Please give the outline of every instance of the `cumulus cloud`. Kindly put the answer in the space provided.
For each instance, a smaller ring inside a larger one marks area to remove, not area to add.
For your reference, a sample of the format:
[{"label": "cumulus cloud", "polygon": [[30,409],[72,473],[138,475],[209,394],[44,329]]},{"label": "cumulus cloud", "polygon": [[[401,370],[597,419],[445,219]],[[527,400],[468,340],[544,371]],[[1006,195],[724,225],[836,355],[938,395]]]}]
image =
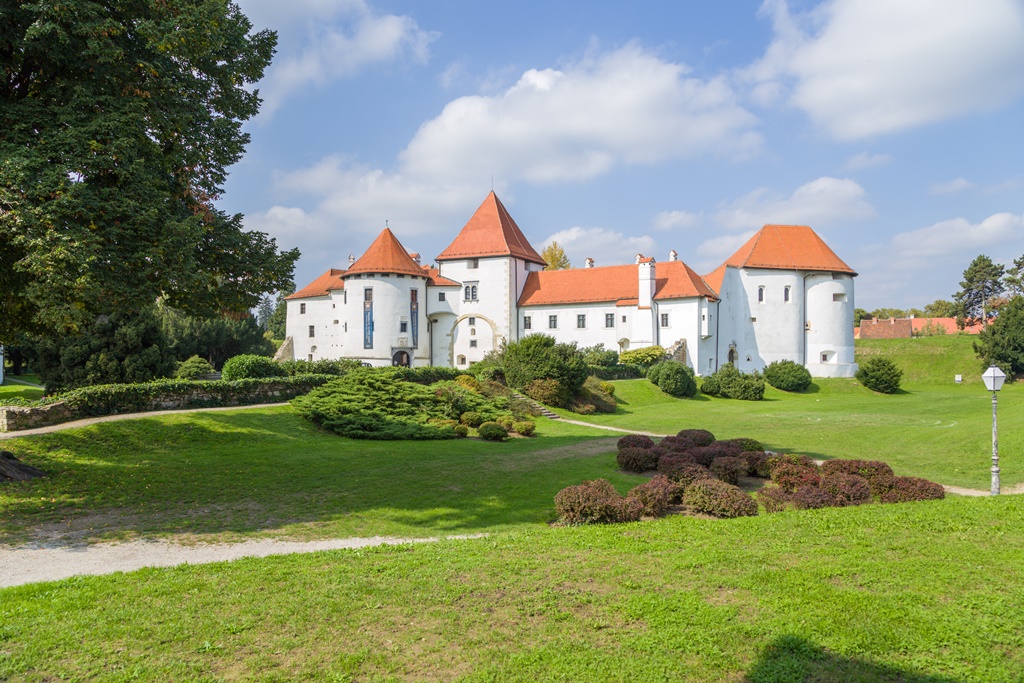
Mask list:
[{"label": "cumulus cloud", "polygon": [[891,245],[904,261],[926,260],[951,256],[961,257],[966,253],[978,252],[1024,238],[1024,216],[1008,213],[997,213],[974,225],[964,218],[957,218],[940,222],[924,228],[895,235],[891,241]]},{"label": "cumulus cloud", "polygon": [[882,153],[876,154],[872,154],[865,152],[861,152],[850,157],[844,164],[845,169],[853,171],[886,165],[892,162],[893,158],[891,155]]},{"label": "cumulus cloud", "polygon": [[[543,245],[547,246],[552,242],[557,242],[563,249],[574,267],[582,267],[586,258],[593,258],[597,266],[631,263],[635,254],[640,253],[663,260],[654,253],[656,246],[654,239],[647,235],[637,236],[628,236],[620,232],[600,227],[585,228],[577,226],[554,233],[544,240]],[[663,258],[667,260],[667,251]]]},{"label": "cumulus cloud", "polygon": [[951,181],[943,183],[937,183],[931,186],[930,190],[932,194],[938,195],[943,194],[950,194],[974,188],[974,184],[967,180],[961,177]]},{"label": "cumulus cloud", "polygon": [[772,16],[776,36],[763,58],[740,74],[751,84],[751,98],[762,104],[771,104],[785,98],[838,140],[854,140],[901,130],[980,111],[993,110],[1024,95],[1024,6],[1017,0],[899,0],[830,0],[804,15],[794,15],[784,0],[766,0],[761,11]]},{"label": "cumulus cloud", "polygon": [[685,230],[693,228],[699,224],[700,218],[699,214],[691,212],[679,210],[673,210],[671,211],[663,211],[656,214],[653,220],[653,227],[657,230]]},{"label": "cumulus cloud", "polygon": [[766,223],[784,224],[821,225],[873,218],[877,212],[866,199],[866,194],[863,188],[853,180],[828,177],[822,177],[798,187],[789,197],[775,194],[764,188],[758,189],[720,208],[714,217],[719,226],[727,230],[759,228]]}]

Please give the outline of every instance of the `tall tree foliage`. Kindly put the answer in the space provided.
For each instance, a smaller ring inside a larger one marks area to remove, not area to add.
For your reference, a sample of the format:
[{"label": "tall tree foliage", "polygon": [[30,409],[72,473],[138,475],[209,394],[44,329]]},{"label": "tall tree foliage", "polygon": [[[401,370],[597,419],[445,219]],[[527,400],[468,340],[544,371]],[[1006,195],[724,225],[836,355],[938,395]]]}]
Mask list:
[{"label": "tall tree foliage", "polygon": [[1007,267],[1004,282],[1007,290],[1010,296],[1024,296],[1024,255],[1014,260],[1012,266]]},{"label": "tall tree foliage", "polygon": [[992,324],[981,331],[973,345],[975,351],[982,360],[984,367],[994,364],[1000,367],[1011,378],[1024,372],[1024,297],[1016,296],[999,309],[999,314],[994,320]]},{"label": "tall tree foliage", "polygon": [[200,356],[217,368],[221,368],[226,360],[232,357],[245,354],[271,357],[275,350],[274,344],[264,337],[264,331],[253,317],[247,314],[218,316],[207,318],[189,316],[161,304],[157,309],[166,343],[176,361],[183,361],[193,356]]},{"label": "tall tree foliage", "polygon": [[978,255],[964,272],[959,291],[953,296],[956,305],[958,326],[962,329],[966,326],[987,320],[990,316],[990,301],[1001,294],[1004,289],[1003,276],[1005,267],[996,264],[986,255]]},{"label": "tall tree foliage", "polygon": [[261,295],[282,288],[291,275],[297,251],[279,252],[273,239],[261,233],[243,231],[241,215],[228,215],[214,207],[230,165],[239,160],[249,139],[240,126],[258,112],[259,98],[247,85],[259,81],[273,54],[277,36],[268,30],[250,34],[251,24],[235,5],[224,0],[46,0],[39,2],[6,2],[0,5],[0,303],[0,342],[13,339],[18,332],[30,330],[54,336],[87,328],[98,315],[144,310],[161,294],[176,307],[205,314],[246,310],[256,305]]},{"label": "tall tree foliage", "polygon": [[543,249],[541,255],[546,263],[545,270],[552,270],[569,269],[571,264],[562,247],[557,242],[553,241]]}]

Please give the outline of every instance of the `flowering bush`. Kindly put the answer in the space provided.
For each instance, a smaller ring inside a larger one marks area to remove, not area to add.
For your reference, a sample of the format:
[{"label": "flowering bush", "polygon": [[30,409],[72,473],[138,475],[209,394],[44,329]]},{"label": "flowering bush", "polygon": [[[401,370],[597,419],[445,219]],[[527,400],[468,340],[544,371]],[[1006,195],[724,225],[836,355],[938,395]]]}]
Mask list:
[{"label": "flowering bush", "polygon": [[722,456],[714,459],[709,467],[710,471],[722,481],[734,485],[738,484],[740,476],[743,476],[747,470],[746,462],[742,458],[731,456]]},{"label": "flowering bush", "polygon": [[616,444],[619,449],[627,447],[650,448],[654,446],[653,440],[649,437],[645,435],[635,434],[629,434],[620,438]]},{"label": "flowering bush", "polygon": [[820,487],[836,499],[838,506],[857,505],[871,501],[872,495],[868,482],[862,477],[852,474],[837,473],[821,476]]},{"label": "flowering bush", "polygon": [[945,494],[942,485],[922,478],[898,476],[892,480],[892,487],[881,494],[880,499],[881,503],[897,503],[930,500],[943,499]]},{"label": "flowering bush", "polygon": [[643,508],[642,503],[634,498],[625,498],[619,494],[611,483],[603,479],[596,479],[563,489],[554,497],[555,507],[563,523],[573,525],[635,521],[640,518]]},{"label": "flowering bush", "polygon": [[677,433],[677,437],[688,440],[696,446],[708,446],[715,442],[715,436],[709,431],[702,429],[684,429]]},{"label": "flowering bush", "polygon": [[628,472],[639,473],[655,469],[658,464],[659,451],[652,448],[643,448],[627,447],[618,449],[616,459],[617,463],[621,469]]},{"label": "flowering bush", "polygon": [[821,479],[816,467],[783,463],[771,470],[771,479],[782,489],[788,493],[794,493],[798,488],[811,487],[818,487]]},{"label": "flowering bush", "polygon": [[692,483],[685,488],[683,501],[692,510],[717,517],[728,518],[757,515],[758,507],[756,502],[751,496],[735,486],[713,479],[701,479]]},{"label": "flowering bush", "polygon": [[633,488],[626,497],[639,501],[642,506],[644,515],[655,517],[661,517],[666,513],[669,505],[680,501],[684,487],[662,475],[657,475],[650,480]]}]

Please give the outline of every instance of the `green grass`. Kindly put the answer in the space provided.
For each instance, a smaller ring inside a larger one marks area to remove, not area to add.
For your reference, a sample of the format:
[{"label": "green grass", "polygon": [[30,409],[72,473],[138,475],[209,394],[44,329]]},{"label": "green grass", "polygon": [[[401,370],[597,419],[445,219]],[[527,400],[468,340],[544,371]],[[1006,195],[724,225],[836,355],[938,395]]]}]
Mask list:
[{"label": "green grass", "polygon": [[0,387],[0,400],[15,398],[22,398],[30,400],[34,400],[43,397],[43,390],[36,388],[5,381]]},{"label": "green grass", "polygon": [[85,680],[118,681],[405,681],[777,681],[934,683],[1020,681],[1024,655],[1024,505],[1007,496],[801,512],[724,521],[677,517],[651,522],[600,528],[541,528],[473,540],[357,551],[337,551],[85,578],[0,590],[0,679],[12,681]]},{"label": "green grass", "polygon": [[[0,487],[0,544],[52,538],[92,540],[167,534],[195,534],[197,539],[255,536],[310,538],[391,535],[411,537],[499,530],[546,523],[554,516],[552,497],[562,488],[588,478],[607,477],[625,490],[644,479],[616,471],[613,433],[540,419],[537,437],[496,443],[473,439],[423,442],[355,441],[320,432],[285,407],[172,415],[105,423],[44,435],[0,441],[2,446],[53,477]],[[604,437],[593,450],[593,437]]]},{"label": "green grass", "polygon": [[973,351],[973,343],[977,336],[965,335],[943,335],[906,339],[865,339],[856,341],[856,354],[858,362],[872,356],[882,356],[892,359],[903,372],[903,383],[909,385],[955,386],[955,375],[960,374],[965,384],[983,387],[981,375],[985,367]]}]

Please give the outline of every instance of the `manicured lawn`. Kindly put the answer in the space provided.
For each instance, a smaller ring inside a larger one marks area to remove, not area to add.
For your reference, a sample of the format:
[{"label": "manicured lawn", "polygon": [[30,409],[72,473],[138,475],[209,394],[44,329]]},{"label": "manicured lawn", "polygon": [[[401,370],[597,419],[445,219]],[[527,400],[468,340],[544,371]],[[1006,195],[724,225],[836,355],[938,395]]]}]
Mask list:
[{"label": "manicured lawn", "polygon": [[101,424],[44,435],[0,441],[0,446],[54,477],[0,486],[0,543],[16,543],[34,538],[95,539],[166,534],[195,534],[203,540],[234,535],[312,538],[389,535],[416,537],[506,529],[545,523],[554,517],[553,496],[562,488],[588,478],[607,477],[625,490],[644,479],[616,471],[613,433],[540,419],[537,437],[494,443],[474,439],[420,442],[355,441],[320,432],[284,407],[278,408],[173,415]]},{"label": "manicured lawn", "polygon": [[957,681],[1020,681],[1024,663],[1024,511],[1018,498],[1003,497],[798,512],[724,521],[680,517],[604,528],[536,528],[481,539],[358,551],[337,551],[85,578],[0,590],[0,680],[281,681],[771,681],[950,683]]},{"label": "manicured lawn", "polygon": [[0,387],[0,400],[15,398],[22,398],[30,400],[34,400],[43,397],[43,390],[37,388],[5,381]]}]

